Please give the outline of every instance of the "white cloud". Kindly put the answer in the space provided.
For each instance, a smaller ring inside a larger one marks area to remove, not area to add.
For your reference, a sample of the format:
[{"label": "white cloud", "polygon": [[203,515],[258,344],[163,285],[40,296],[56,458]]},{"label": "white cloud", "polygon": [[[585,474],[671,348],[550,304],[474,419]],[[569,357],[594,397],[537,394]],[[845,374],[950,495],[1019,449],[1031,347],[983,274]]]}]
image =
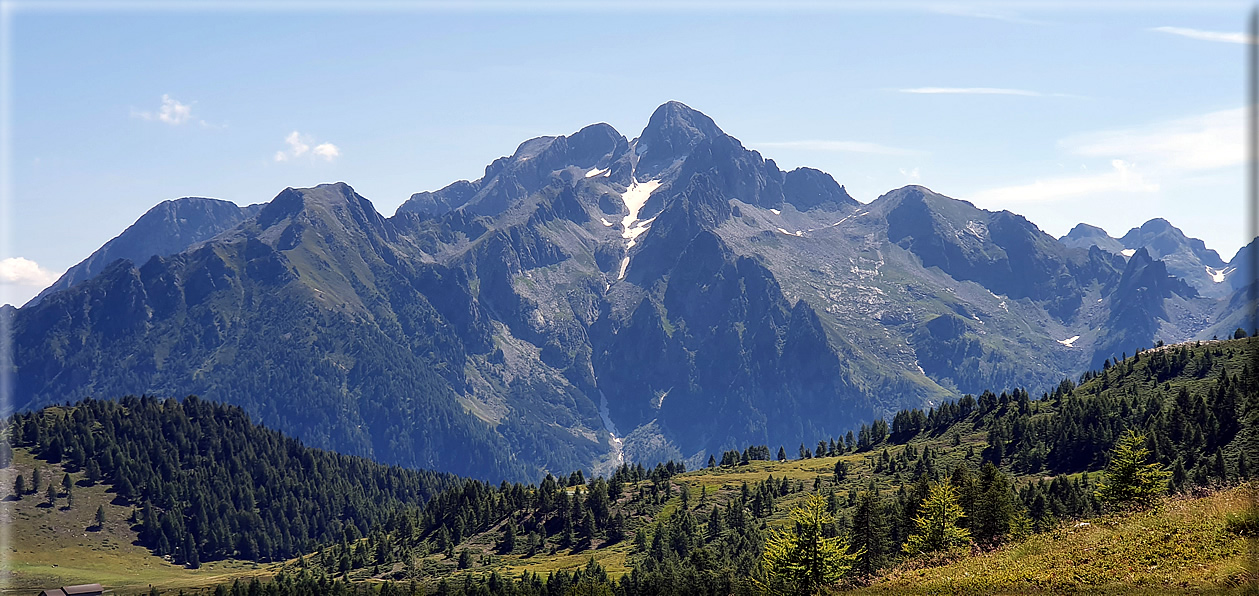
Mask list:
[{"label": "white cloud", "polygon": [[336,145],[326,142],[315,145],[312,150],[311,145],[315,142],[309,135],[305,135],[297,131],[293,131],[285,139],[285,143],[290,147],[286,150],[277,151],[273,159],[278,162],[285,162],[306,155],[313,159],[317,158],[330,162],[340,156],[340,150]]},{"label": "white cloud", "polygon": [[912,181],[917,181],[921,179],[919,167],[916,167],[911,170],[908,170],[904,168],[899,168],[899,172],[906,178]]},{"label": "white cloud", "polygon": [[[158,121],[175,126],[181,125],[192,120],[192,105],[183,103],[165,93],[162,97],[162,106],[155,112],[132,110],[132,116],[151,121]],[[204,126],[210,126],[204,121],[199,122]]]},{"label": "white cloud", "polygon": [[887,155],[918,155],[923,152],[914,150],[892,147],[869,142],[830,140],[802,140],[796,141],[750,143],[749,146],[754,146],[774,148],[797,149],[816,151],[847,152]]},{"label": "white cloud", "polygon": [[323,143],[314,147],[313,154],[330,161],[340,156],[339,148],[331,143]]},{"label": "white cloud", "polygon": [[0,283],[19,285],[38,286],[42,289],[55,281],[58,275],[42,267],[35,262],[22,257],[13,257],[0,260]]},{"label": "white cloud", "polygon": [[1245,33],[1237,32],[1221,32],[1179,27],[1163,26],[1150,29],[1153,31],[1171,34],[1199,40],[1239,44],[1251,44],[1255,42],[1253,38]]},{"label": "white cloud", "polygon": [[59,275],[44,268],[34,261],[21,257],[12,257],[0,260],[0,303],[21,305],[50,285],[55,282]]},{"label": "white cloud", "polygon": [[1140,163],[1157,171],[1199,171],[1239,165],[1245,162],[1245,108],[1235,108],[1132,128],[1111,130],[1070,136],[1059,142],[1060,146],[1075,154],[1088,157],[1119,158]]}]

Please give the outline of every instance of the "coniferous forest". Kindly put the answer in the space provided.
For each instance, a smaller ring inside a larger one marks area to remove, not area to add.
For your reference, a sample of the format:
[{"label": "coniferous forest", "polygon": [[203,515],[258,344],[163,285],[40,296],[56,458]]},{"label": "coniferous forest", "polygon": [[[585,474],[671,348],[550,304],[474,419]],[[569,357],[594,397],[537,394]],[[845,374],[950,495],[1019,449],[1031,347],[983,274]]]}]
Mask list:
[{"label": "coniferous forest", "polygon": [[[529,484],[493,483],[389,466],[309,448],[250,422],[242,410],[189,397],[182,400],[128,397],[115,401],[91,400],[14,416],[6,423],[11,444],[47,462],[108,486],[117,498],[131,505],[139,540],[154,553],[186,567],[225,557],[283,564],[271,582],[220,584],[216,594],[759,594],[773,577],[762,554],[790,511],[810,494],[825,500],[817,538],[841,544],[847,561],[831,587],[860,585],[911,558],[960,547],[987,550],[1080,520],[1141,505],[1115,491],[1122,465],[1146,474],[1156,496],[1216,490],[1252,479],[1259,456],[1259,381],[1255,367],[1259,342],[1244,338],[1155,348],[1113,361],[1037,397],[1019,389],[963,397],[928,410],[904,410],[837,437],[813,437],[796,447],[756,445],[712,455],[699,471],[673,461],[651,466],[622,464],[610,477],[588,477],[583,470]],[[510,566],[568,556],[585,557],[585,564],[535,571]],[[596,563],[596,554],[624,551],[623,573]],[[946,534],[931,537],[923,529],[931,519],[945,519]]]}]

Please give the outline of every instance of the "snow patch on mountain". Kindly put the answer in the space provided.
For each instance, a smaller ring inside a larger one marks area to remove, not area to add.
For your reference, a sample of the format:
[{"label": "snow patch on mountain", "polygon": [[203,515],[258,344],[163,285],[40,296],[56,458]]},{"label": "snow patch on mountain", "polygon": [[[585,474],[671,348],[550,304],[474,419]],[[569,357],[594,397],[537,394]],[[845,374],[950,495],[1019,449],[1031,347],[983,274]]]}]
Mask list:
[{"label": "snow patch on mountain", "polygon": [[[634,180],[621,197],[629,213],[622,219],[623,237],[628,240],[627,251],[635,245],[638,237],[648,229],[654,218],[643,221],[639,221],[639,213],[651,195],[662,183],[659,179],[640,183]],[[622,259],[618,279],[624,279],[630,258],[627,256]]]},{"label": "snow patch on mountain", "polygon": [[1206,272],[1212,279],[1214,283],[1220,283],[1224,282],[1228,274],[1232,273],[1235,268],[1228,268],[1216,269],[1209,266],[1205,266]]}]

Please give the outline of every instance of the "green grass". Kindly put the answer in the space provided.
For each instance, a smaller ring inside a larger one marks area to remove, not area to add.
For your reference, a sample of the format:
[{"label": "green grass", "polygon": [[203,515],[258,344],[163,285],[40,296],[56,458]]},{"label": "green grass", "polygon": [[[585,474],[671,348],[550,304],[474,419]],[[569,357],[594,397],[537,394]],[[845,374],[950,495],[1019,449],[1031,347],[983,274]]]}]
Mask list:
[{"label": "green grass", "polygon": [[[907,591],[924,593],[1062,591],[1118,591],[1134,587],[1148,592],[1225,589],[1246,579],[1247,547],[1245,540],[1226,530],[1226,517],[1244,512],[1249,495],[1239,488],[1198,499],[1175,498],[1154,512],[1097,518],[1082,526],[1069,525],[987,553],[968,554],[952,561],[907,561],[860,591],[884,593]],[[514,578],[524,571],[543,574],[582,568],[592,556],[615,578],[629,571],[639,556],[632,548],[635,533],[675,515],[681,505],[680,486],[691,488],[691,508],[706,515],[715,503],[722,506],[739,495],[744,482],[751,486],[770,477],[789,479],[793,491],[775,499],[774,511],[765,521],[770,528],[782,524],[797,502],[812,492],[818,478],[824,495],[834,490],[841,499],[841,515],[852,515],[846,501],[849,490],[864,491],[873,479],[886,499],[899,486],[913,481],[913,470],[874,473],[874,466],[886,446],[880,445],[868,452],[781,462],[755,461],[727,468],[699,469],[673,477],[672,496],[661,503],[643,506],[627,503],[639,487],[626,486],[618,505],[628,515],[627,538],[609,546],[598,540],[582,549],[557,549],[550,542],[536,555],[496,554],[501,525],[465,538],[450,558],[438,552],[387,567],[353,570],[349,578],[358,581],[408,577],[416,569],[430,585],[441,577],[483,576],[495,571]],[[167,563],[134,543],[136,536],[126,522],[132,507],[110,503],[113,495],[98,487],[76,487],[77,506],[72,510],[40,508],[42,493],[6,505],[13,546],[8,563],[14,588],[29,589],[73,583],[99,581],[123,594],[147,591],[150,584],[166,590],[211,586],[238,578],[273,575],[281,566],[226,561],[210,563],[196,571]],[[918,453],[930,446],[940,474],[962,463],[977,466],[986,441],[986,431],[967,419],[937,436],[923,433],[908,442]],[[1215,373],[1156,384],[1139,374],[1119,376],[1113,368],[1107,392],[1134,391],[1172,396],[1184,384],[1195,394],[1210,389]],[[9,487],[18,472],[29,478],[35,461],[25,449],[17,449],[15,468],[0,472]],[[1235,373],[1246,361],[1247,351],[1237,350],[1215,363]],[[106,503],[108,523],[100,532],[87,531],[98,504]],[[467,547],[475,560],[470,570],[456,570],[457,553]],[[849,477],[837,483],[832,470],[840,458],[850,465]],[[1105,381],[1096,379],[1077,389],[1077,396],[1101,392]],[[1055,416],[1055,405],[1033,401],[1034,416]],[[1050,473],[1012,476],[1017,487]],[[894,459],[906,445],[886,445]],[[58,483],[63,471],[47,474]]]},{"label": "green grass", "polygon": [[1083,523],[1067,523],[1055,530],[985,553],[964,556],[954,562],[934,563],[921,560],[909,560],[857,594],[902,593],[1027,593],[1031,592],[1140,593],[1194,592],[1238,589],[1249,580],[1250,549],[1246,539],[1225,529],[1228,515],[1241,513],[1253,504],[1254,488],[1235,488],[1201,498],[1175,497],[1153,510],[1095,518]]},{"label": "green grass", "polygon": [[[194,570],[171,564],[135,543],[137,536],[127,522],[132,506],[115,504],[113,492],[107,493],[104,485],[74,486],[75,506],[67,510],[65,497],[59,499],[55,508],[47,507],[44,492],[48,480],[59,486],[64,472],[61,468],[34,459],[26,449],[16,449],[14,467],[0,470],[5,495],[9,494],[17,475],[23,475],[29,488],[33,468],[38,463],[46,477],[39,493],[26,495],[20,500],[9,500],[4,503],[3,514],[10,541],[5,566],[8,572],[8,588],[18,593],[34,593],[44,588],[85,583],[100,583],[120,594],[147,593],[150,584],[164,591],[207,586],[255,576],[270,577],[274,567],[239,561],[215,561]],[[102,528],[95,529],[95,513],[101,504],[105,508],[106,522]],[[77,482],[83,479],[80,473],[70,475]]]}]

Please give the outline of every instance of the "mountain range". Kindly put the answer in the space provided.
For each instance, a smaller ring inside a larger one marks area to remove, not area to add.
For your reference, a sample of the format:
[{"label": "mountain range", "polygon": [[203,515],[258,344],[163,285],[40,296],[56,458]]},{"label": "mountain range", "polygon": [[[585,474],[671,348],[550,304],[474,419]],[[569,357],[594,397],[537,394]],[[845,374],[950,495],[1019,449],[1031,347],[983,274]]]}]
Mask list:
[{"label": "mountain range", "polygon": [[193,394],[241,406],[254,418],[316,447],[480,478],[535,480],[547,471],[609,470],[624,461],[693,460],[748,444],[792,445],[804,438],[838,435],[859,423],[907,407],[928,407],[966,393],[1022,387],[1038,393],[1135,349],[1252,328],[1254,242],[1227,262],[1161,218],[1116,238],[1086,223],[1055,239],[1018,214],[987,211],[920,186],[901,187],[862,205],[828,174],[808,167],[787,171],[722,131],[712,119],[676,101],[660,106],[632,141],[607,124],[593,124],[569,136],[535,137],[486,167],[482,178],[415,194],[387,218],[344,182],[283,191],[266,203],[243,208],[221,200],[189,198],[161,203],[21,309],[4,308],[13,330],[14,408],[25,410],[90,396]]}]

